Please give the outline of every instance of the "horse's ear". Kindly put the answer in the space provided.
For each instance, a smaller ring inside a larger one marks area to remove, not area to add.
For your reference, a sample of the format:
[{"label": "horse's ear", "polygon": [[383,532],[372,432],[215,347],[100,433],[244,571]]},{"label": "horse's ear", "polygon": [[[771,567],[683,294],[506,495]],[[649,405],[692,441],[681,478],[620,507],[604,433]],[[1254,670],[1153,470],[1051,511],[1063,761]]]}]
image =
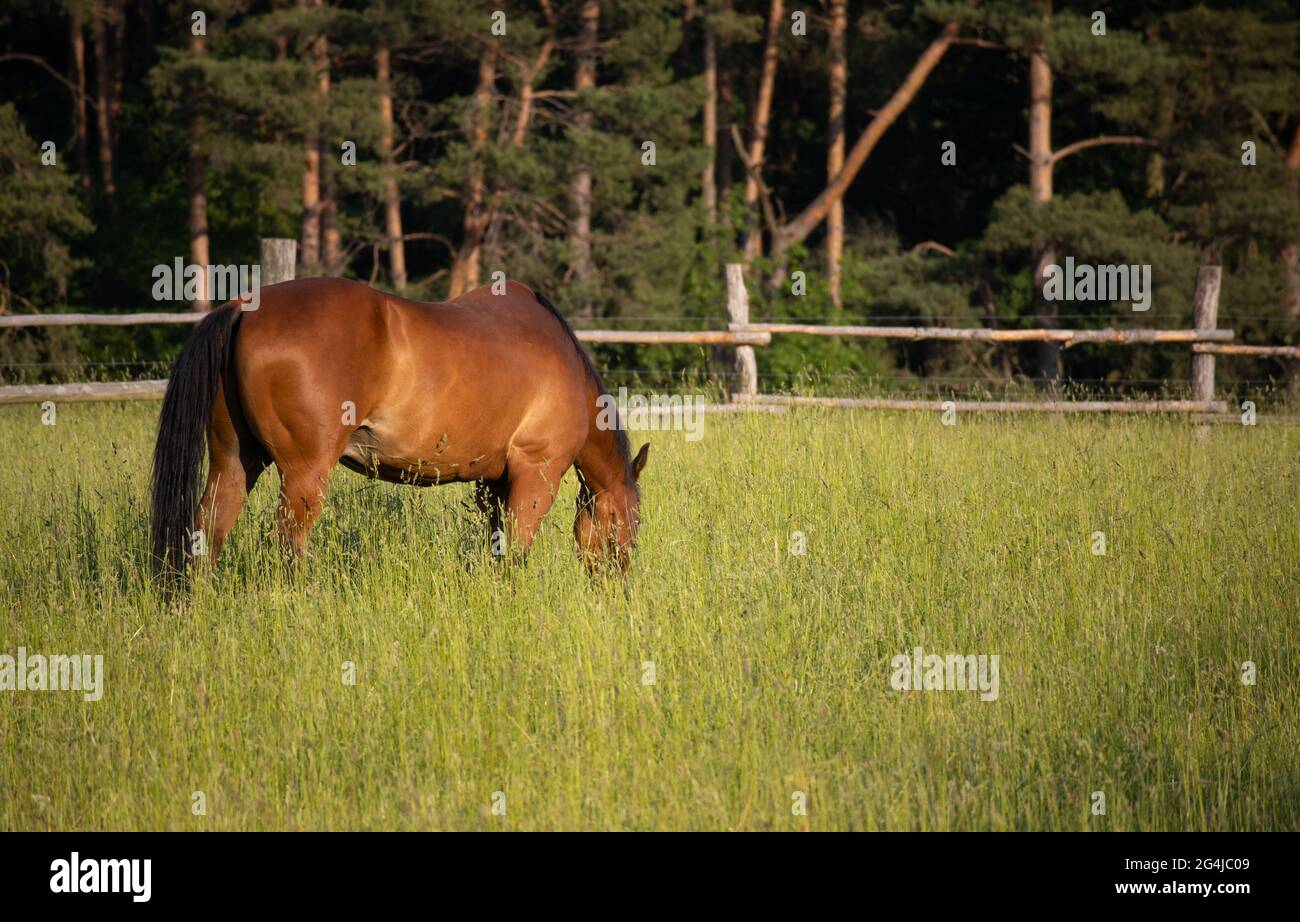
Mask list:
[{"label": "horse's ear", "polygon": [[633,472],[638,479],[645,467],[647,461],[649,448],[649,443],[645,443],[638,452],[632,463]]}]

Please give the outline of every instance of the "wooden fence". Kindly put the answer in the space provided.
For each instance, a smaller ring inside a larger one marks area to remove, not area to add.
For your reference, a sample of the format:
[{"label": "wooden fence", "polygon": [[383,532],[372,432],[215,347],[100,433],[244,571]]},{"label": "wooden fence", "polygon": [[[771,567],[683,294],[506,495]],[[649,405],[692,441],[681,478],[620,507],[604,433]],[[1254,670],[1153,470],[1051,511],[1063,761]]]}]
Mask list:
[{"label": "wooden fence", "polygon": [[[743,267],[739,264],[726,265],[728,329],[701,331],[648,331],[576,330],[578,340],[591,343],[723,345],[734,347],[734,403],[717,405],[717,410],[750,408],[772,411],[797,405],[900,410],[940,410],[948,408],[994,412],[1226,413],[1227,402],[1214,400],[1215,356],[1247,355],[1300,359],[1300,346],[1263,346],[1232,343],[1233,330],[1217,328],[1221,268],[1215,265],[1200,268],[1193,298],[1193,328],[1172,330],[1118,329],[1013,329],[828,325],[796,323],[751,323]],[[1066,348],[1083,343],[1114,345],[1189,344],[1192,351],[1192,400],[1051,401],[946,401],[776,396],[759,394],[755,346],[770,345],[773,335],[804,335],[906,340],[968,341],[1013,343],[1054,341]],[[57,401],[159,399],[165,391],[166,379],[129,382],[0,386],[0,404]],[[204,314],[189,311],[122,314],[37,314],[0,316],[0,328],[84,325],[115,326],[197,322]],[[268,285],[295,278],[296,240],[269,239],[261,241],[261,283]]]}]

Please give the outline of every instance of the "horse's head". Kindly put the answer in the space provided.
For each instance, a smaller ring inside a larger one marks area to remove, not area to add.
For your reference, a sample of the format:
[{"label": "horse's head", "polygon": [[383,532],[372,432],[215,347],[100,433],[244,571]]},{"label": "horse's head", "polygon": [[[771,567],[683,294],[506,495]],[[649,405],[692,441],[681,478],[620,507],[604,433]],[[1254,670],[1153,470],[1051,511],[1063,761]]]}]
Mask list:
[{"label": "horse's head", "polygon": [[574,532],[580,558],[592,573],[607,563],[613,562],[622,574],[626,574],[631,562],[631,553],[636,544],[639,521],[639,477],[645,466],[649,447],[648,443],[643,445],[630,466],[631,478],[599,490],[594,490],[584,481],[580,485]]}]

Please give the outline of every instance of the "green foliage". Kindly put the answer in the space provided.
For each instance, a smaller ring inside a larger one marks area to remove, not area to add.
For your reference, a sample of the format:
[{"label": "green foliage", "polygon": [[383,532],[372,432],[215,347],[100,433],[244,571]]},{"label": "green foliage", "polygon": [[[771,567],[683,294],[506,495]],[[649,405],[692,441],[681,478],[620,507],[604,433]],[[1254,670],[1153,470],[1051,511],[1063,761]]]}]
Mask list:
[{"label": "green foliage", "polygon": [[0,313],[8,310],[13,299],[29,305],[66,297],[71,274],[88,261],[74,257],[71,243],[94,229],[76,194],[76,178],[67,171],[55,148],[56,163],[43,163],[41,146],[29,135],[13,105],[4,104],[0,106],[0,273]]},{"label": "green foliage", "polygon": [[[33,154],[31,137],[65,139],[72,128],[68,88],[30,60],[1,60],[8,102],[0,111],[0,259],[4,282],[26,308],[141,309],[151,266],[186,252],[187,162],[200,115],[213,255],[223,261],[255,260],[258,237],[298,234],[305,141],[319,132],[334,192],[348,275],[388,286],[375,53],[381,42],[392,50],[397,172],[412,297],[442,298],[463,234],[468,185],[482,174],[491,218],[482,246],[481,278],[498,269],[544,290],[580,324],[683,329],[724,324],[722,265],[739,257],[744,167],[729,138],[729,120],[747,140],[768,7],[762,0],[698,3],[689,22],[676,0],[627,0],[601,4],[595,90],[574,95],[579,3],[329,0],[319,8],[268,0],[219,0],[209,4],[206,49],[198,56],[189,47],[189,9],[174,3],[144,3],[153,19],[128,22],[114,164],[119,192],[111,202],[99,187],[93,104],[87,157],[49,170],[18,170]],[[1105,35],[1093,31],[1095,4],[1081,0],[1045,2],[930,0],[912,5],[849,4],[847,142],[850,146],[947,21],[960,23],[961,35],[899,120],[886,132],[847,194],[842,309],[831,304],[819,229],[783,268],[807,273],[803,298],[758,283],[776,269],[760,258],[750,272],[754,310],[771,319],[1022,326],[1030,323],[1034,254],[1047,242],[1080,261],[1153,265],[1157,304],[1140,319],[1114,305],[1086,303],[1071,308],[1073,325],[1144,321],[1183,325],[1197,265],[1215,261],[1225,266],[1223,317],[1246,342],[1297,342],[1300,320],[1283,293],[1292,284],[1281,254],[1300,239],[1296,178],[1284,160],[1300,120],[1299,18],[1282,0],[1250,5],[1148,0],[1108,11]],[[818,13],[804,38],[783,31],[763,178],[776,223],[801,210],[826,186],[827,23]],[[780,338],[758,354],[765,383],[803,387],[811,381],[990,377],[1034,372],[1018,348],[990,354],[961,346]],[[1041,43],[1053,73],[1053,148],[1109,134],[1145,139],[1144,144],[1088,146],[1054,164],[1055,201],[1037,209],[1024,190],[1028,54]],[[1077,349],[1064,356],[1067,377],[1148,380],[1185,375],[1182,351]],[[602,346],[601,363],[671,381],[726,372],[725,355],[713,350]],[[10,44],[54,64],[64,60],[68,5],[18,3],[0,13]],[[702,175],[711,153],[702,136],[704,28],[716,31],[722,105],[717,219],[710,227],[702,201]],[[61,356],[84,346],[87,360],[131,361],[170,355],[168,335],[138,330],[46,344]],[[571,188],[579,164],[592,174],[592,274],[581,281],[569,239],[575,219]],[[498,53],[483,148],[470,143],[471,108],[481,55],[493,42]],[[1219,363],[1220,381],[1251,387],[1298,374],[1278,361],[1235,358]],[[309,48],[318,35],[330,48],[330,92],[322,97]],[[536,92],[522,145],[514,140],[527,87]],[[941,165],[936,149],[947,140],[958,146],[957,166]],[[357,144],[356,166],[338,162],[343,141]],[[496,9],[506,13],[506,35],[488,31]],[[1257,165],[1242,164],[1244,142],[1256,145]],[[655,165],[642,162],[644,143],[655,143]],[[96,88],[93,52],[87,86]]]}]

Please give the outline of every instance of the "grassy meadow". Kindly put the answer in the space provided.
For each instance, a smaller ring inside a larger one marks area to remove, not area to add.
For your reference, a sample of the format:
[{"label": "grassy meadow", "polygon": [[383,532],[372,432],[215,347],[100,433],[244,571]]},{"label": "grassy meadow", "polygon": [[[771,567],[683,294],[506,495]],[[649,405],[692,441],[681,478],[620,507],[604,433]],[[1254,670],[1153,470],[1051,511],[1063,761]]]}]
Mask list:
[{"label": "grassy meadow", "polygon": [[[946,428],[937,415],[802,410],[708,418],[702,441],[656,431],[643,485],[641,548],[627,587],[590,582],[574,559],[572,474],[526,568],[497,566],[464,485],[424,490],[372,483],[340,467],[302,579],[283,577],[272,537],[276,476],[263,476],[215,572],[202,578],[185,606],[162,601],[146,574],[146,477],[158,404],[63,404],[49,427],[37,406],[0,406],[0,654],[103,654],[104,697],[93,703],[72,692],[0,692],[0,829],[302,829],[1103,830],[1300,829],[1300,426],[1276,422],[1198,430],[1183,418],[962,417]],[[891,687],[891,659],[920,645],[927,653],[998,654],[1001,692],[994,702],[965,691],[900,692]],[[1242,682],[1244,661],[1255,663],[1255,685]],[[1105,795],[1105,815],[1093,815],[1094,791]]]}]

